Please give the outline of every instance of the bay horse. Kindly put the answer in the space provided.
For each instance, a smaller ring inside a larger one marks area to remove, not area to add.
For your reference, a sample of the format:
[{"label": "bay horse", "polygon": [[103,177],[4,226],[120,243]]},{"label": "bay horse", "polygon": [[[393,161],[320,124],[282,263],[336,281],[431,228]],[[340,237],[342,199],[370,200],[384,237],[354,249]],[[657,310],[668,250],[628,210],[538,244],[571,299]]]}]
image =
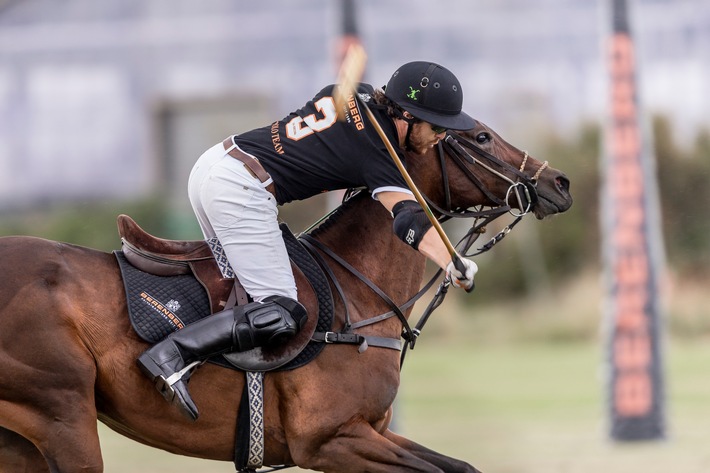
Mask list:
[{"label": "bay horse", "polygon": [[[65,243],[24,236],[0,237],[0,472],[99,473],[104,469],[97,430],[97,419],[119,433],[141,443],[176,454],[225,461],[233,460],[237,412],[246,375],[208,363],[191,375],[190,391],[202,415],[192,424],[162,398],[135,365],[137,357],[149,347],[131,329],[119,266],[113,254]],[[267,373],[264,377],[264,465],[295,465],[307,469],[336,473],[359,472],[478,472],[471,464],[439,454],[388,430],[400,376],[400,354],[395,350],[371,347],[360,354],[356,346],[328,344],[312,362],[294,370]],[[474,206],[494,207],[522,199],[518,190],[537,194],[525,204],[538,219],[567,210],[572,203],[567,176],[509,144],[486,125],[480,123],[457,138],[474,154],[455,164],[453,148],[405,157],[410,174],[422,193],[439,209],[468,209]],[[391,214],[365,193],[350,200],[309,235],[357,269],[400,305],[418,293],[424,276],[426,259],[393,235]],[[389,305],[323,252],[346,297],[336,297],[334,330],[345,323],[344,299],[353,324],[390,310]],[[395,317],[358,329],[364,335],[401,339],[404,324]],[[299,293],[309,311],[314,307],[313,292],[306,289],[307,282],[297,274]]]}]

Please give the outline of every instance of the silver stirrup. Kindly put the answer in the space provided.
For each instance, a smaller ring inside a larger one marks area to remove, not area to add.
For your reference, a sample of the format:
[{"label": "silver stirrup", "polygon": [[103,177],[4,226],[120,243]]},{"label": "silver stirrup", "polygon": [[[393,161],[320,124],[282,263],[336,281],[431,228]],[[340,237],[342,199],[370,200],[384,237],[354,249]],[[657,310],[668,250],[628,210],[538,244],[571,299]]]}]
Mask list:
[{"label": "silver stirrup", "polygon": [[155,379],[155,385],[157,389],[168,401],[172,401],[175,395],[175,391],[173,385],[182,379],[186,374],[190,374],[205,362],[197,360],[187,365],[181,370],[174,373],[166,379],[162,375]]}]

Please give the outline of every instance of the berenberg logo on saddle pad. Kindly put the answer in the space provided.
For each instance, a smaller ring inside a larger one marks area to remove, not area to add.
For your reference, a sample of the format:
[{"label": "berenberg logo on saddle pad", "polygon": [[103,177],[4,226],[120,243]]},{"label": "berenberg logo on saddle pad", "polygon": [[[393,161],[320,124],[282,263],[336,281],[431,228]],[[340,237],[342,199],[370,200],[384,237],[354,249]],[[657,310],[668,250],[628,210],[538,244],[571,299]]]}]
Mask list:
[{"label": "berenberg logo on saddle pad", "polygon": [[184,328],[184,324],[175,313],[180,309],[181,305],[177,300],[170,299],[167,303],[163,304],[158,300],[143,290],[139,296],[141,301],[143,302],[153,309],[177,329],[181,329]]}]

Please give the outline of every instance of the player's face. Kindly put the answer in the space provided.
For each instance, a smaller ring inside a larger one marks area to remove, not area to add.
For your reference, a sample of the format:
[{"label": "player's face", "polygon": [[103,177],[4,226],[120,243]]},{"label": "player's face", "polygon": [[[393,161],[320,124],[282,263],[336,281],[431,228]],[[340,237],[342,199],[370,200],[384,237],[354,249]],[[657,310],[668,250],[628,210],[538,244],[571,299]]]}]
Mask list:
[{"label": "player's face", "polygon": [[411,150],[418,154],[423,154],[438,144],[439,141],[445,137],[446,130],[442,130],[439,128],[434,127],[429,123],[424,121],[413,124],[409,141],[409,145]]}]

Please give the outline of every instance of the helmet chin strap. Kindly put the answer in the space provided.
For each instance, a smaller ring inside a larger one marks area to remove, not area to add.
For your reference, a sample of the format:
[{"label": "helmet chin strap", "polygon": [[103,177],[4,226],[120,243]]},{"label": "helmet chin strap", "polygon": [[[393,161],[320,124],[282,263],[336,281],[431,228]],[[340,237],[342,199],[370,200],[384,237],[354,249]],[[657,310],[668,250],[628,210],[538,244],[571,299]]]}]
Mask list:
[{"label": "helmet chin strap", "polygon": [[397,116],[401,119],[407,123],[407,131],[405,136],[404,145],[404,149],[407,151],[412,151],[410,139],[413,127],[413,125],[419,121],[408,112],[404,112],[398,111]]},{"label": "helmet chin strap", "polygon": [[408,126],[407,131],[404,142],[406,151],[412,151],[410,139],[411,134],[414,122],[412,121],[413,122],[408,122]]}]

